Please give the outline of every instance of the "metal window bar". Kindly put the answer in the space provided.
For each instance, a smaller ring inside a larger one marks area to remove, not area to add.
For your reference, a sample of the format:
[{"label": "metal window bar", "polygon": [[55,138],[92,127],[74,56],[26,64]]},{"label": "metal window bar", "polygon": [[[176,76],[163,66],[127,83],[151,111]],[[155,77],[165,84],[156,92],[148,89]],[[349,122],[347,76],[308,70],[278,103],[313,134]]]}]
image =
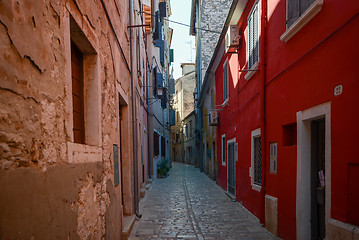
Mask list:
[{"label": "metal window bar", "polygon": [[255,137],[254,140],[254,183],[258,185],[262,185],[262,174],[261,155],[261,137]]}]

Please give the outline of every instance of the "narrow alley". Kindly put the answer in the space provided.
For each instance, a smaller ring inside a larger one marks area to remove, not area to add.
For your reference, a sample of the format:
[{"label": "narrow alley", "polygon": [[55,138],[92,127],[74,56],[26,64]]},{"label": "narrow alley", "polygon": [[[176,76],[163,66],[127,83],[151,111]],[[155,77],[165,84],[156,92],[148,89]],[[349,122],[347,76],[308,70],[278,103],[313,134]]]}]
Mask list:
[{"label": "narrow alley", "polygon": [[249,239],[276,239],[273,235],[263,228],[261,226],[257,219],[237,202],[233,202],[217,184],[193,166],[174,162],[169,177],[155,180],[146,195],[140,204],[142,218],[135,223],[130,235],[130,239],[134,240],[141,239]]}]

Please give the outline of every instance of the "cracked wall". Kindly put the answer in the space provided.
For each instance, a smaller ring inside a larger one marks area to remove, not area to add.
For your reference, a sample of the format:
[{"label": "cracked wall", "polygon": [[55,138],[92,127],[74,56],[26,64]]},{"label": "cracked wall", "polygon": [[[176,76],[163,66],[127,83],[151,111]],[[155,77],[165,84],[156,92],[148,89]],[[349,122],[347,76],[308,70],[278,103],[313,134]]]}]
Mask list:
[{"label": "cracked wall", "polygon": [[[0,239],[102,239],[106,238],[119,239],[121,231],[122,205],[112,203],[121,203],[121,188],[113,186],[113,144],[119,145],[118,115],[119,89],[125,99],[129,99],[130,75],[124,61],[129,61],[128,1],[104,1],[124,54],[123,58],[100,1],[71,0],[65,1],[9,0],[0,2],[0,189],[2,193],[0,197]],[[72,143],[72,104],[71,89],[70,26],[68,19],[70,15],[77,21],[84,32],[85,37],[94,41],[97,53],[100,108],[97,113],[100,124],[99,142],[96,146],[86,145],[82,147]],[[123,154],[130,161],[130,146],[126,145]],[[106,222],[116,221],[117,227],[106,228]],[[124,138],[130,140],[129,132],[125,132]],[[129,116],[126,122],[130,122]]]}]

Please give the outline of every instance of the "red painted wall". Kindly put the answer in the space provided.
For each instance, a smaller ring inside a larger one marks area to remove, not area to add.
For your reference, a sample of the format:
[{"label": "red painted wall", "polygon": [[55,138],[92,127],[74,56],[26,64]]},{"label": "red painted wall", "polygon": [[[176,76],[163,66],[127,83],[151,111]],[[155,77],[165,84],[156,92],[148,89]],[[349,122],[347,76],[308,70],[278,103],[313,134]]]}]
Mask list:
[{"label": "red painted wall", "polygon": [[[331,105],[331,185],[332,200],[331,207],[331,217],[347,223],[347,215],[348,163],[358,163],[359,159],[354,151],[359,131],[358,123],[359,117],[359,94],[355,93],[355,89],[359,89],[358,59],[359,49],[358,41],[359,33],[359,15],[349,20],[359,12],[359,1],[353,0],[344,2],[337,0],[325,0],[320,12],[287,43],[280,41],[280,37],[285,31],[285,1],[274,1],[268,6],[267,43],[268,58],[267,63],[267,80],[266,95],[267,117],[267,142],[278,142],[278,175],[267,174],[267,194],[279,198],[278,211],[278,230],[279,236],[285,239],[295,239],[296,219],[296,184],[297,146],[283,146],[283,125],[296,122],[296,112],[330,101]],[[334,87],[343,84],[343,95],[334,96]],[[267,165],[269,165],[269,158],[267,158]]]},{"label": "red painted wall", "polygon": [[[280,36],[286,31],[286,1],[280,0],[268,1],[266,50],[267,48],[265,101],[266,113],[266,158],[265,193],[278,198],[278,235],[284,239],[296,239],[296,204],[297,146],[283,146],[283,125],[292,123],[296,124],[296,112],[330,101],[331,105],[331,217],[348,223],[349,179],[349,164],[359,164],[359,159],[356,153],[359,131],[359,57],[359,1],[355,0],[325,0],[320,12],[292,38],[286,43],[280,40]],[[220,105],[223,101],[223,65],[225,58],[229,57],[230,78],[229,83],[229,104],[219,111],[220,124],[217,128],[217,158],[219,162],[219,185],[227,190],[227,166],[221,166],[221,136],[226,133],[226,141],[235,137],[238,144],[238,162],[236,162],[236,196],[238,201],[263,221],[263,195],[251,188],[249,170],[251,159],[251,131],[264,127],[261,123],[261,85],[264,81],[259,71],[248,81],[244,79],[245,72],[240,74],[237,69],[247,69],[247,17],[255,1],[250,0],[238,24],[243,33],[242,45],[237,54],[224,55],[215,74],[216,80],[216,102]],[[278,174],[269,174],[269,146],[270,142],[278,142]],[[334,97],[334,87],[343,84],[343,94]],[[264,61],[262,53],[259,61]],[[264,41],[261,35],[260,41]]]},{"label": "red painted wall", "polygon": [[[248,69],[247,58],[247,17],[255,1],[249,1],[248,6],[243,15],[243,20],[239,27],[244,33],[244,37],[242,41],[242,46],[239,50],[238,54],[225,54],[222,58],[221,62],[215,74],[216,82],[216,101],[219,105],[223,103],[223,64],[228,57],[229,73],[229,104],[224,107],[223,111],[219,111],[220,125],[217,129],[217,142],[221,143],[222,134],[226,134],[226,142],[235,137],[238,144],[238,162],[236,162],[236,195],[237,201],[243,204],[244,206],[258,217],[260,217],[261,211],[261,203],[260,192],[251,189],[251,180],[249,176],[249,168],[251,164],[251,131],[261,127],[260,118],[260,88],[261,80],[258,72],[248,81],[243,78],[246,73],[239,73],[239,69]],[[227,165],[222,167],[221,163],[222,149],[221,144],[217,144],[217,150],[219,162],[219,184],[223,189],[227,190]]]}]

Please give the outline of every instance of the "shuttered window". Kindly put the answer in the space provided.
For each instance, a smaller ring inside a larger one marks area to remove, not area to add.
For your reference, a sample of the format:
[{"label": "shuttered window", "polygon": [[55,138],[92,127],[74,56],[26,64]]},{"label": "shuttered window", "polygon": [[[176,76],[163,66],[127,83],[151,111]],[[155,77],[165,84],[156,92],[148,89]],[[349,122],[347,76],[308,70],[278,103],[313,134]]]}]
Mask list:
[{"label": "shuttered window", "polygon": [[305,11],[306,11],[315,0],[287,0],[287,19],[286,24],[288,29]]},{"label": "shuttered window", "polygon": [[251,69],[254,65],[254,64],[258,62],[258,37],[259,39],[258,30],[258,22],[259,24],[258,17],[259,19],[258,12],[258,3],[256,3],[253,8],[248,18],[248,68]]},{"label": "shuttered window", "polygon": [[228,60],[227,58],[223,66],[223,101],[226,101],[227,100],[229,96],[228,91]]},{"label": "shuttered window", "polygon": [[155,131],[153,135],[154,151],[154,155],[156,158],[159,154],[159,137],[160,137],[158,133],[156,132]]},{"label": "shuttered window", "polygon": [[84,97],[83,92],[84,94],[83,77],[83,56],[81,52],[74,43],[71,43],[71,59],[72,81],[72,88],[73,110],[73,128],[74,142],[77,143],[84,144],[85,142],[84,116]]}]

